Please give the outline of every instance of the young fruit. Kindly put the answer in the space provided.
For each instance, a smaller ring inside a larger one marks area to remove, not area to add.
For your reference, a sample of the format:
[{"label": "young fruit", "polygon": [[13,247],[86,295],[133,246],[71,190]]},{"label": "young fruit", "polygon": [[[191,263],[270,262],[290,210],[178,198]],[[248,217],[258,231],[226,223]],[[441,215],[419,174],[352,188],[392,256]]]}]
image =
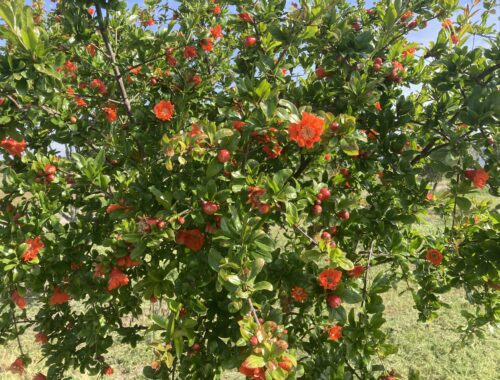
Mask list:
[{"label": "young fruit", "polygon": [[322,212],[323,211],[321,206],[319,205],[314,205],[312,209],[312,213],[315,215],[320,215]]},{"label": "young fruit", "polygon": [[47,164],[44,168],[44,173],[47,175],[55,174],[57,170],[56,166],[49,164]]},{"label": "young fruit", "polygon": [[247,36],[244,41],[244,45],[247,47],[254,46],[252,45],[256,44],[257,40],[255,37],[251,36]]},{"label": "young fruit", "polygon": [[252,336],[250,340],[251,345],[253,346],[257,346],[259,343],[258,338],[256,336]]},{"label": "young fruit", "polygon": [[341,306],[342,300],[338,295],[330,294],[327,297],[327,303],[330,308],[335,309]]},{"label": "young fruit", "polygon": [[226,149],[222,149],[218,152],[217,159],[220,163],[225,163],[231,160],[231,156],[230,152]]},{"label": "young fruit", "polygon": [[216,203],[208,201],[209,202],[203,202],[202,205],[202,211],[207,215],[212,215],[216,213],[219,209],[219,207]]},{"label": "young fruit", "polygon": [[317,67],[315,71],[316,77],[321,80],[327,76],[327,74],[326,70],[322,67]]},{"label": "young fruit", "polygon": [[260,213],[262,214],[266,214],[270,211],[270,207],[269,204],[265,203],[261,203],[258,207]]},{"label": "young fruit", "polygon": [[342,210],[338,212],[337,215],[340,219],[344,220],[348,220],[350,216],[349,212],[346,210]]},{"label": "young fruit", "polygon": [[340,127],[339,123],[337,122],[333,122],[329,125],[329,129],[333,132],[336,132]]},{"label": "young fruit", "polygon": [[317,199],[323,201],[324,201],[330,198],[331,194],[330,190],[329,189],[325,187],[326,188],[321,188],[318,194],[317,195]]}]

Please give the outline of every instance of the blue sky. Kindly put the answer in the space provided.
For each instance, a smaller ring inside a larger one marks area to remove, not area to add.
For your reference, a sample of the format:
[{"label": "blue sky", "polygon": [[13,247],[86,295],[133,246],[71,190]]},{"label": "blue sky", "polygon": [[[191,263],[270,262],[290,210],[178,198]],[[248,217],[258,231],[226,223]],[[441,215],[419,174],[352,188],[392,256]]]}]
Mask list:
[{"label": "blue sky", "polygon": [[[434,20],[429,23],[428,27],[422,30],[411,32],[408,36],[408,41],[419,43],[426,46],[432,41],[436,40],[437,35],[441,28],[440,21]],[[126,0],[130,8],[135,4],[142,5],[144,4],[144,0]],[[474,40],[470,39],[467,43],[467,45],[471,46],[475,44],[476,46],[485,43],[477,38]],[[50,0],[46,0],[46,5],[48,9],[52,9],[55,5]],[[459,0],[459,4],[462,5],[471,4],[473,0]],[[366,6],[367,8],[371,7],[376,1],[372,0],[366,0]],[[496,22],[498,26],[498,17],[492,15],[492,22]],[[175,7],[176,1],[169,0],[168,2],[170,5]],[[292,0],[287,0],[287,7],[291,7]],[[31,0],[27,0],[27,3],[31,3]],[[356,1],[349,1],[353,3]]]}]

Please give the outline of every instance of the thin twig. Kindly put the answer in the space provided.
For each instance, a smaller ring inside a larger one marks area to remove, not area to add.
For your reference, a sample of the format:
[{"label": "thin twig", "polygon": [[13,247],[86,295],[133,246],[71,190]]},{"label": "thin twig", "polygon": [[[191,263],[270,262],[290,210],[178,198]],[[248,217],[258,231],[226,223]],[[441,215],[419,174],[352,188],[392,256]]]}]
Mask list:
[{"label": "thin twig", "polygon": [[17,320],[16,318],[14,309],[12,307],[11,311],[12,313],[12,317],[14,324],[14,326],[16,334],[16,338],[21,355],[22,356],[24,356],[24,353],[19,336],[19,333],[17,325]]},{"label": "thin twig", "polygon": [[317,245],[319,245],[318,244],[315,239],[314,239],[310,236],[302,229],[297,225],[294,225],[293,227],[308,239],[312,244]]},{"label": "thin twig", "polygon": [[368,275],[373,254],[373,248],[375,243],[374,239],[371,244],[370,251],[368,258],[367,264],[366,266],[364,279],[363,290],[362,298],[361,307],[363,307],[366,300],[367,290]]},{"label": "thin twig", "polygon": [[248,302],[251,312],[256,323],[260,326],[260,323],[256,310],[253,305],[251,298],[247,298]]},{"label": "thin twig", "polygon": [[358,374],[348,361],[346,359],[346,363],[350,370],[358,379],[362,380],[361,376],[359,375]]},{"label": "thin twig", "polygon": [[[131,106],[126,90],[121,73],[116,60],[116,57],[108,37],[107,22],[104,24],[102,10],[99,4],[95,3],[96,10],[97,14],[97,18],[99,26],[99,30],[101,35],[108,54],[110,57],[115,78],[119,86],[121,96],[126,109],[128,115],[131,120],[133,119]],[[110,14],[108,9],[107,16]]]}]

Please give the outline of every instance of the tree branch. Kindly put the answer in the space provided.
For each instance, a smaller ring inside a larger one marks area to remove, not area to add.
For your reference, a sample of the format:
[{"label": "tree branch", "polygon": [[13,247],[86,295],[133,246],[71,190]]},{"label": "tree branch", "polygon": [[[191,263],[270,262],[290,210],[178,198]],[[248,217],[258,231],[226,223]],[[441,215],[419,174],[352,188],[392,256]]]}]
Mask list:
[{"label": "tree branch", "polygon": [[367,290],[368,274],[370,267],[371,261],[373,254],[373,248],[375,243],[374,239],[371,244],[370,250],[366,267],[365,272],[362,297],[361,307],[363,307],[366,300]]},{"label": "tree branch", "polygon": [[478,75],[475,78],[476,81],[480,81],[493,72],[500,68],[500,63],[495,64],[497,65],[490,66],[490,67],[486,69]]},{"label": "tree branch", "polygon": [[256,323],[260,326],[260,322],[258,316],[256,312],[256,310],[253,305],[251,298],[249,297],[247,300],[253,317]]},{"label": "tree branch", "polygon": [[312,244],[317,245],[318,245],[318,243],[302,229],[297,225],[294,225],[293,227],[309,240]]},{"label": "tree branch", "polygon": [[116,57],[108,37],[107,23],[104,23],[102,11],[101,6],[97,3],[95,3],[99,28],[100,33],[109,56],[111,60],[113,70],[115,78],[119,86],[120,94],[128,115],[131,120],[133,120],[131,105],[128,97],[121,73],[116,60]]}]

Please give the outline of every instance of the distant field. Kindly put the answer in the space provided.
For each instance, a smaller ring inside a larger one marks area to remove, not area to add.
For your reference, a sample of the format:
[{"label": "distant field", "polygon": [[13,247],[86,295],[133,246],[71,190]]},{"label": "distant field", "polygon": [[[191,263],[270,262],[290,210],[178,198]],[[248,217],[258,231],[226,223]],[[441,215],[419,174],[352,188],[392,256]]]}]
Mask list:
[{"label": "distant field", "polygon": [[[485,341],[476,340],[470,341],[462,349],[455,345],[461,336],[453,330],[465,321],[460,314],[461,309],[471,310],[460,291],[454,291],[444,296],[445,300],[451,305],[451,309],[442,310],[440,317],[430,323],[417,323],[417,312],[411,308],[412,300],[409,294],[398,295],[398,291],[390,291],[383,296],[386,302],[386,317],[388,321],[386,327],[391,334],[392,341],[400,345],[400,352],[384,360],[386,368],[394,368],[406,379],[409,368],[420,370],[421,380],[467,380],[471,379],[496,380],[500,371],[498,358],[500,351],[500,335],[498,330],[490,333]],[[114,379],[142,379],[142,367],[151,361],[153,355],[145,343],[141,343],[134,350],[125,345],[117,344],[107,356],[109,362],[115,370],[115,374],[105,378]],[[17,354],[16,344],[12,342],[4,347],[0,347],[0,380],[13,380],[20,378],[2,372],[15,358]],[[30,376],[43,369],[43,363],[37,363],[41,359],[39,347],[34,341],[34,334],[30,332],[22,336],[22,343],[36,363],[29,368]],[[74,372],[70,375],[75,379],[88,380],[96,378]],[[234,373],[228,373],[224,380],[235,380],[244,378]]]}]

